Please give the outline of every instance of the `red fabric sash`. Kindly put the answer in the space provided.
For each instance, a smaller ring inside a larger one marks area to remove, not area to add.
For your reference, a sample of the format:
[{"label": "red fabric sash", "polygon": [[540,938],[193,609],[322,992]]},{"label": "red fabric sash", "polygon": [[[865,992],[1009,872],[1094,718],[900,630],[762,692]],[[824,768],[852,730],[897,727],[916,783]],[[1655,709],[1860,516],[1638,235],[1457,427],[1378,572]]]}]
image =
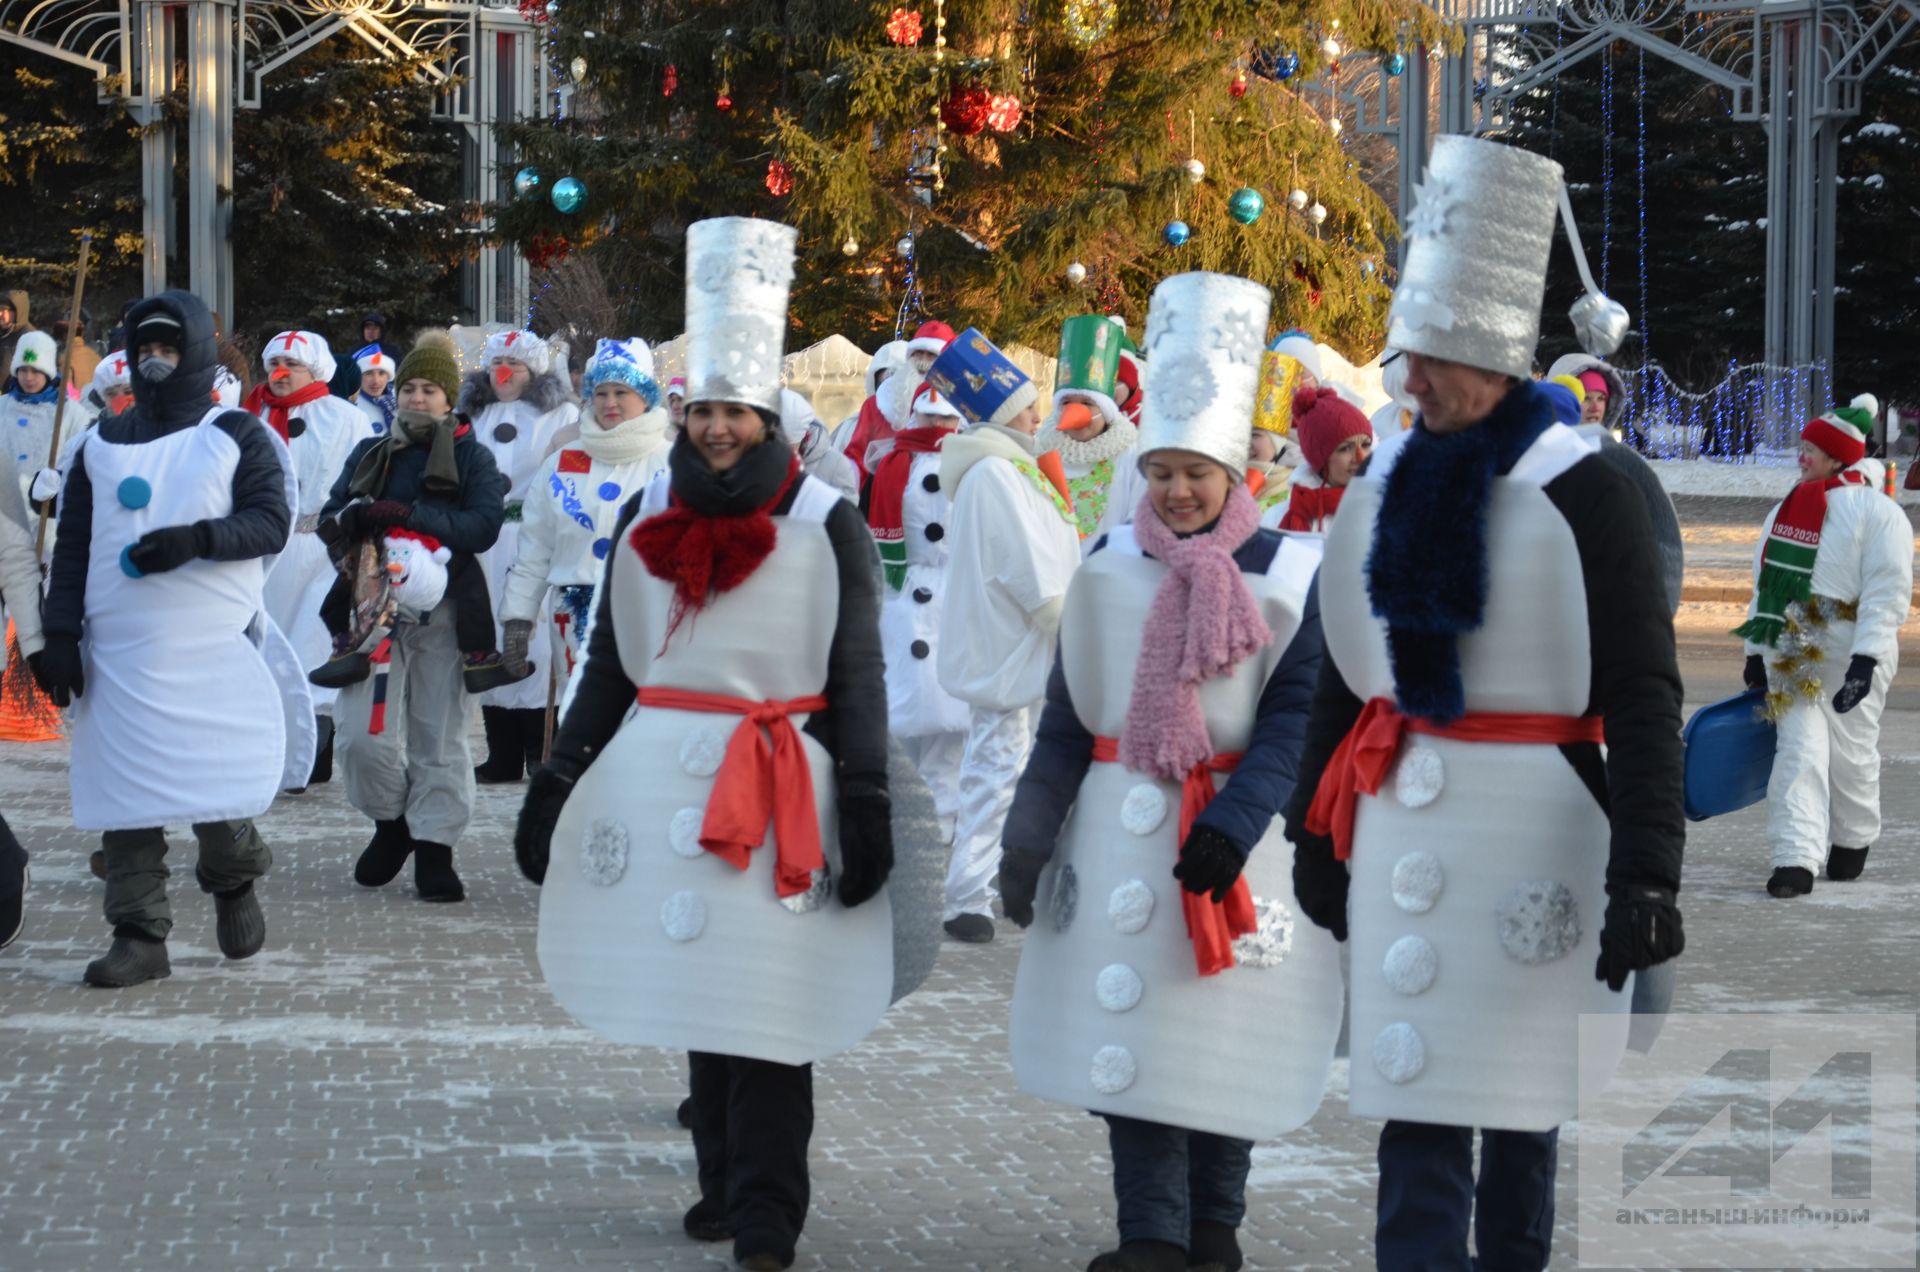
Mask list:
[{"label": "red fabric sash", "polygon": [[1354,820],[1360,795],[1376,795],[1398,754],[1406,732],[1461,741],[1556,745],[1605,741],[1602,716],[1567,716],[1526,713],[1470,712],[1446,726],[1403,715],[1389,698],[1376,698],[1367,702],[1350,732],[1335,751],[1321,777],[1306,819],[1307,830],[1316,835],[1333,835],[1336,859],[1350,859]]},{"label": "red fabric sash", "polygon": [[1324,523],[1334,516],[1347,487],[1311,487],[1295,486],[1289,491],[1287,508],[1278,528],[1287,531],[1317,532],[1324,529]]},{"label": "red fabric sash", "polygon": [[[1194,951],[1199,976],[1211,976],[1236,965],[1231,944],[1236,937],[1253,933],[1257,928],[1257,917],[1250,890],[1244,875],[1236,880],[1224,902],[1214,903],[1208,895],[1190,893],[1183,887],[1180,892],[1187,929]],[[1213,773],[1231,773],[1242,759],[1242,752],[1216,755],[1193,767],[1182,781],[1177,844],[1184,844],[1195,820],[1216,795]],[[1095,762],[1119,763],[1119,740],[1112,737],[1095,737],[1092,757]]]},{"label": "red fabric sash", "polygon": [[309,403],[328,396],[330,391],[328,384],[316,381],[283,397],[272,396],[268,382],[263,381],[250,391],[243,404],[244,409],[263,419],[285,441],[289,441],[289,422],[291,408]]},{"label": "red fabric sash", "polygon": [[904,494],[915,454],[937,453],[943,440],[955,430],[930,426],[903,430],[893,434],[894,449],[876,465],[871,486],[868,520],[877,543],[902,542],[904,538]]},{"label": "red fabric sash", "polygon": [[637,690],[640,706],[743,716],[729,740],[703,820],[699,841],[704,849],[744,872],[748,868],[751,851],[762,844],[771,821],[776,841],[776,890],[780,898],[802,894],[811,888],[813,872],[825,866],[808,760],[790,714],[822,711],[828,704],[823,694],[783,701],[760,701],[684,689],[650,686]]}]

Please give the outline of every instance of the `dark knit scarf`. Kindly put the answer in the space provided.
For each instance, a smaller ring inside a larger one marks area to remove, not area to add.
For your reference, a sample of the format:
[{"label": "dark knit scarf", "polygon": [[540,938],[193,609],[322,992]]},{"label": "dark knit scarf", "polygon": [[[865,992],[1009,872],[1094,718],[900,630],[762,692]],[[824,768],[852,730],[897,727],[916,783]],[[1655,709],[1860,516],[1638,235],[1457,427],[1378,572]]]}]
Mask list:
[{"label": "dark knit scarf", "polygon": [[901,430],[891,437],[895,448],[876,464],[870,489],[868,521],[879,551],[887,584],[895,592],[905,585],[907,567],[904,521],[904,497],[915,454],[936,453],[952,429],[934,426]]},{"label": "dark knit scarf", "polygon": [[244,409],[262,419],[285,441],[290,441],[290,414],[293,408],[327,397],[330,392],[328,383],[316,381],[285,396],[273,396],[267,381],[256,385],[249,393],[243,403]]},{"label": "dark knit scarf", "polygon": [[421,490],[430,495],[450,495],[460,491],[461,479],[455,451],[458,439],[469,427],[455,414],[437,418],[422,412],[403,410],[396,413],[392,429],[374,442],[361,457],[349,482],[349,494],[356,498],[381,499],[384,495],[393,458],[408,447],[423,443],[430,446]]},{"label": "dark knit scarf", "polygon": [[711,468],[683,430],[669,454],[670,507],[635,525],[629,540],[651,575],[673,585],[674,595],[665,636],[669,638],[687,616],[710,605],[715,596],[741,585],[773,551],[777,539],[771,513],[800,476],[801,465],[787,442],[770,428],[766,439],[746,452],[732,468],[720,473]]},{"label": "dark knit scarf", "polygon": [[1389,656],[1401,712],[1440,724],[1450,724],[1466,712],[1457,641],[1483,624],[1489,587],[1488,512],[1495,477],[1506,474],[1554,419],[1551,400],[1531,381],[1519,384],[1478,424],[1453,434],[1430,434],[1418,420],[1386,481],[1367,567],[1372,613],[1387,624]]}]

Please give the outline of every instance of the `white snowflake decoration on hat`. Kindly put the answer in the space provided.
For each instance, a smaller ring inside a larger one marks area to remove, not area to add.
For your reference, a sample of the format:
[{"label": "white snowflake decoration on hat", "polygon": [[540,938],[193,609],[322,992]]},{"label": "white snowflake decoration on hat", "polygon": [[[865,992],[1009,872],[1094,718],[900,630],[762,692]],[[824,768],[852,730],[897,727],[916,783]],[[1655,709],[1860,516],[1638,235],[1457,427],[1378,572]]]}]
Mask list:
[{"label": "white snowflake decoration on hat", "polygon": [[1165,309],[1150,309],[1142,343],[1143,348],[1151,355],[1158,352],[1158,347],[1162,341],[1174,337],[1177,324],[1175,314]]},{"label": "white snowflake decoration on hat", "polygon": [[1458,315],[1430,288],[1411,286],[1403,288],[1393,301],[1388,344],[1393,345],[1411,343],[1416,339],[1412,333],[1419,330],[1454,330]]},{"label": "white snowflake decoration on hat", "polygon": [[777,347],[778,336],[766,321],[755,316],[739,316],[728,322],[716,336],[716,359],[722,370],[738,383],[753,383],[769,377],[770,352]]},{"label": "white snowflake decoration on hat", "polygon": [[789,288],[793,275],[791,253],[784,244],[751,238],[741,246],[741,255],[737,267],[741,270],[753,273],[764,283],[781,288]]},{"label": "white snowflake decoration on hat", "polygon": [[1222,314],[1219,326],[1215,329],[1213,347],[1224,352],[1231,361],[1248,365],[1257,365],[1263,345],[1264,325],[1250,310],[1228,310]]},{"label": "white snowflake decoration on hat", "polygon": [[723,252],[708,252],[693,264],[693,283],[702,291],[717,293],[726,290],[735,269],[735,261]]},{"label": "white snowflake decoration on hat", "polygon": [[1408,238],[1439,238],[1445,234],[1451,213],[1458,204],[1458,199],[1448,179],[1430,174],[1424,180],[1416,183],[1414,207],[1409,216],[1406,231]]},{"label": "white snowflake decoration on hat", "polygon": [[1167,417],[1176,421],[1191,419],[1209,407],[1218,395],[1218,385],[1212,370],[1204,357],[1192,352],[1182,351],[1169,356],[1155,367],[1154,395],[1158,400],[1158,410]]}]

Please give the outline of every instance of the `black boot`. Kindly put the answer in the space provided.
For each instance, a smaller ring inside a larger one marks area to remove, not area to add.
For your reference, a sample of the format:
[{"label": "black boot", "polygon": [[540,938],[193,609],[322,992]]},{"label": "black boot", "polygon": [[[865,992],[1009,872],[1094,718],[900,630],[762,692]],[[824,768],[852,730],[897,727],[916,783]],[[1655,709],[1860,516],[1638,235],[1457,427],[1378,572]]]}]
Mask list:
[{"label": "black boot", "polygon": [[1809,870],[1799,867],[1782,867],[1774,870],[1767,884],[1767,893],[1776,898],[1791,898],[1809,894],[1813,889],[1813,875]]},{"label": "black boot", "polygon": [[90,853],[89,862],[90,872],[96,877],[103,880],[107,879],[107,871],[104,850],[96,849]]},{"label": "black boot", "polygon": [[1229,1225],[1212,1221],[1197,1221],[1191,1224],[1190,1246],[1187,1255],[1188,1272],[1239,1272],[1243,1264],[1243,1256],[1237,1242],[1237,1230]]},{"label": "black boot", "polygon": [[466,900],[463,885],[452,864],[452,846],[422,841],[414,841],[414,852],[416,890],[420,900],[432,902],[458,902]]},{"label": "black boot", "polygon": [[793,1264],[795,1255],[795,1238],[790,1234],[774,1229],[746,1229],[734,1236],[734,1255],[737,1265],[748,1272],[782,1272]]},{"label": "black boot", "polygon": [[1187,1272],[1187,1253],[1178,1246],[1165,1242],[1141,1240],[1124,1242],[1117,1250],[1101,1253],[1088,1264],[1087,1272]]},{"label": "black boot", "polygon": [[405,818],[377,821],[374,835],[356,863],[354,874],[356,882],[367,887],[380,887],[392,881],[403,867],[414,846]]},{"label": "black boot", "polygon": [[1870,847],[1852,848],[1832,846],[1826,868],[1826,874],[1830,881],[1851,881],[1860,877],[1864,870]]},{"label": "black boot", "polygon": [[943,927],[946,934],[963,943],[991,943],[994,938],[994,923],[991,917],[976,914],[966,913],[945,922]]},{"label": "black boot", "polygon": [[333,767],[333,753],[334,729],[332,717],[327,715],[316,715],[317,737],[315,759],[309,778],[309,785],[330,783]]},{"label": "black boot", "polygon": [[721,1207],[710,1203],[704,1197],[685,1213],[682,1229],[694,1240],[705,1242],[716,1242],[724,1240],[732,1235]]},{"label": "black boot", "polygon": [[84,982],[93,986],[115,988],[127,987],[170,976],[170,963],[164,942],[116,929],[113,941],[107,954],[89,964],[84,972]]},{"label": "black boot", "polygon": [[[11,869],[7,871],[8,877],[0,881],[0,950],[10,946],[19,936],[24,926],[24,894],[29,881],[28,866],[23,862],[18,868],[17,877]],[[4,821],[0,821],[0,831],[4,831]]]},{"label": "black boot", "polygon": [[521,740],[525,757],[526,771],[530,774],[536,771],[546,760],[545,715],[545,709],[524,709],[513,711],[520,718]]},{"label": "black boot", "polygon": [[258,952],[264,944],[266,929],[262,912],[251,881],[230,892],[214,894],[217,944],[225,957],[235,960],[243,960]]},{"label": "black boot", "polygon": [[502,784],[518,782],[524,778],[524,748],[520,741],[511,709],[483,706],[482,713],[488,759],[474,770],[475,780],[480,784]]}]

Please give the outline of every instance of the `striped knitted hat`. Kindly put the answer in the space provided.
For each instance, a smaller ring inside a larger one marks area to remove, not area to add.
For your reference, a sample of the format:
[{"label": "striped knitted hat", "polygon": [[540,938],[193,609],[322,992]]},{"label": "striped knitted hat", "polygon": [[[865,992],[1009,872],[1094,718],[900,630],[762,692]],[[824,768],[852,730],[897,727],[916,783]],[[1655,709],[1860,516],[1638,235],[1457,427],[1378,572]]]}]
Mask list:
[{"label": "striped knitted hat", "polygon": [[1803,430],[1801,437],[1842,463],[1843,467],[1851,467],[1865,457],[1866,439],[1873,427],[1873,418],[1869,412],[1857,406],[1836,408],[1810,421]]}]

